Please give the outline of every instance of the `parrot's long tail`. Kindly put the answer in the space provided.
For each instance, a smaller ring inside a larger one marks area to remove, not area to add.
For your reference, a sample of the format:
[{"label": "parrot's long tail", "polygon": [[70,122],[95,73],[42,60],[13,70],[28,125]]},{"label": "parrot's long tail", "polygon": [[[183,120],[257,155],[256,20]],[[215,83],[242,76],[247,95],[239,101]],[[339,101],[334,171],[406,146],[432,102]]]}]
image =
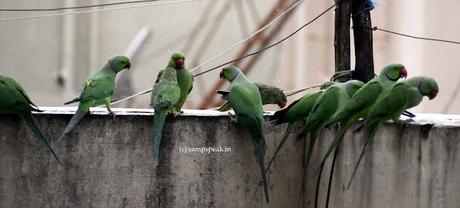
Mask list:
[{"label": "parrot's long tail", "polygon": [[294,122],[290,122],[288,125],[286,130],[283,136],[274,153],[268,164],[266,169],[265,172],[269,172],[268,171],[276,157],[282,147],[287,139],[289,135],[293,130],[295,126],[295,124]]},{"label": "parrot's long tail", "polygon": [[[303,161],[304,168],[303,166],[304,170],[302,180],[302,186],[301,190],[302,196],[304,192],[305,194],[306,186],[306,177],[309,164],[311,155],[319,132],[317,131],[319,130],[312,130],[310,134],[310,140],[308,148],[308,151],[305,151],[304,154],[304,163]],[[307,149],[306,145],[308,144],[305,141],[305,149]]]},{"label": "parrot's long tail", "polygon": [[20,117],[24,120],[27,125],[32,131],[36,137],[40,139],[47,147],[50,151],[54,157],[58,162],[58,163],[62,165],[62,163],[58,156],[57,156],[55,152],[51,146],[46,138],[38,127],[33,120],[30,114],[21,114]]},{"label": "parrot's long tail", "polygon": [[[295,126],[295,124],[296,123],[292,122],[290,123],[289,123],[287,128],[281,140],[276,149],[267,166],[264,172],[266,174],[269,170],[271,166],[271,165],[288,137],[289,134],[291,133]],[[254,194],[258,192],[259,188],[262,184],[263,183],[263,179],[261,179],[254,193]]]},{"label": "parrot's long tail", "polygon": [[[317,182],[315,194],[315,207],[317,206],[319,194],[319,187],[324,166],[329,156],[333,151],[337,149],[349,127],[350,127],[350,120],[346,120],[342,122],[342,123],[339,130],[335,136],[327,151],[325,155],[321,161],[319,167],[317,171]],[[331,166],[331,176],[333,173],[333,169]]]},{"label": "parrot's long tail", "polygon": [[255,147],[256,160],[260,168],[262,180],[263,180],[263,186],[266,200],[267,204],[269,201],[268,188],[266,175],[264,162],[265,150],[265,140],[263,136],[257,141],[257,139],[254,143]]},{"label": "parrot's long tail", "polygon": [[369,123],[369,133],[368,137],[360,154],[357,162],[353,170],[352,175],[345,189],[346,190],[349,188],[356,173],[363,156],[369,145],[370,144],[371,144],[376,133],[378,129],[379,123],[377,122],[373,122],[375,123]]},{"label": "parrot's long tail", "polygon": [[57,141],[58,144],[67,134],[73,130],[78,122],[88,113],[89,109],[90,108],[79,107],[77,111],[71,119],[67,125],[64,131],[61,135]]},{"label": "parrot's long tail", "polygon": [[352,122],[351,122],[348,120],[344,121],[343,121],[341,125],[339,130],[335,136],[327,151],[325,155],[321,161],[319,167],[317,171],[317,174],[321,175],[321,170],[329,156],[337,147],[341,142],[343,140],[344,136],[351,125]]},{"label": "parrot's long tail", "polygon": [[81,100],[78,98],[76,98],[72,100],[65,103],[63,104],[66,105],[73,103],[78,102]]},{"label": "parrot's long tail", "polygon": [[163,129],[166,117],[167,112],[163,110],[155,110],[154,121],[154,134],[153,138],[154,150],[156,166],[158,166],[159,162],[160,152],[160,146]]}]

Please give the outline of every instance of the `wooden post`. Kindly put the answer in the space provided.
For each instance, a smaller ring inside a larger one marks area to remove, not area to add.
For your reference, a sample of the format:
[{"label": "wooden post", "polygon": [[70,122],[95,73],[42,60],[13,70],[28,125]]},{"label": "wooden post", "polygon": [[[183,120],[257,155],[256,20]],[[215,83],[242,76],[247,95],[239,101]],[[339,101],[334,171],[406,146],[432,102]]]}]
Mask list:
[{"label": "wooden post", "polygon": [[[350,26],[351,4],[351,0],[336,0],[335,19],[335,34],[334,38],[335,54],[335,72],[347,71],[351,70],[350,61]],[[343,82],[348,80],[348,77],[341,76],[335,81]]]},{"label": "wooden post", "polygon": [[[353,30],[355,50],[355,70],[353,74],[353,79],[362,80],[360,81],[366,82],[374,77],[373,47],[373,35],[372,31],[368,29],[370,27],[372,27],[370,12],[371,9],[365,0],[352,0],[352,12]],[[369,27],[365,28],[362,26]]]}]

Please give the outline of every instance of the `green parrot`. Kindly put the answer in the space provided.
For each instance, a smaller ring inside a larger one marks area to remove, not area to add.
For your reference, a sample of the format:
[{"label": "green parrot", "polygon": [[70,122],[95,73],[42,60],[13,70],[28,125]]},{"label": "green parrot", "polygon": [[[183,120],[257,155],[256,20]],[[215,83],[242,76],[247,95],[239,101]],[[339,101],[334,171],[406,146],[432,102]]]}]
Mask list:
[{"label": "green parrot", "polygon": [[353,95],[351,99],[346,103],[344,108],[335,117],[328,125],[332,124],[336,122],[340,122],[340,127],[328,149],[320,164],[319,170],[321,170],[330,154],[335,150],[343,138],[347,130],[361,118],[366,117],[369,111],[382,93],[398,81],[401,77],[407,77],[407,71],[402,64],[389,64],[383,68],[379,75],[367,83]]},{"label": "green parrot", "polygon": [[264,160],[266,149],[266,142],[263,134],[264,122],[261,96],[257,86],[253,83],[249,81],[239,68],[232,66],[228,66],[223,69],[220,74],[220,79],[224,78],[231,83],[230,91],[228,95],[228,99],[231,106],[234,110],[236,118],[235,121],[243,125],[249,133],[253,141],[256,159],[260,169],[266,201],[269,202],[268,188],[267,183]]},{"label": "green parrot", "polygon": [[114,91],[115,87],[115,78],[118,72],[122,71],[123,69],[130,68],[131,64],[128,58],[124,56],[117,56],[112,58],[97,72],[86,80],[82,87],[82,91],[79,97],[65,103],[65,105],[77,102],[79,102],[78,110],[67,125],[64,131],[60,137],[58,142],[64,138],[66,134],[67,134],[73,130],[78,122],[89,112],[89,108],[95,106],[105,104],[106,108],[113,116],[115,119],[115,115],[111,109],[111,97]]},{"label": "green parrot", "polygon": [[41,140],[45,144],[59,164],[62,164],[60,160],[56,154],[46,138],[38,127],[33,120],[32,115],[32,111],[37,112],[41,112],[38,108],[29,98],[22,87],[13,79],[5,76],[0,75],[0,113],[15,114],[19,115],[21,118],[31,130],[35,136]]},{"label": "green parrot", "polygon": [[[285,94],[284,94],[282,90],[274,86],[268,85],[261,83],[255,83],[257,86],[261,95],[263,105],[272,104],[277,104],[280,108],[284,108],[287,102],[287,98]],[[222,112],[225,111],[231,110],[230,103],[229,105],[228,98],[228,91],[217,91],[217,93],[221,95],[222,100],[227,100],[227,101],[217,110]]]},{"label": "green parrot", "polygon": [[[176,69],[177,80],[178,86],[179,86],[181,91],[180,95],[180,99],[179,101],[175,106],[172,112],[175,116],[177,113],[181,113],[181,109],[186,100],[188,95],[191,91],[193,87],[194,78],[192,74],[189,70],[185,68],[185,55],[181,53],[173,53],[168,63],[167,67],[171,67]],[[160,80],[161,74],[165,71],[163,70],[158,73],[156,84]]]},{"label": "green parrot", "polygon": [[157,83],[154,84],[152,91],[151,98],[151,102],[155,111],[154,122],[154,135],[153,140],[155,156],[156,165],[159,165],[160,147],[163,127],[165,122],[166,116],[169,113],[173,113],[174,108],[181,99],[181,90],[177,82],[177,77],[176,73],[178,70],[172,67],[167,67],[162,73]]},{"label": "green parrot", "polygon": [[368,136],[354,169],[350,180],[345,189],[349,188],[362,158],[367,148],[372,142],[379,127],[382,123],[390,119],[397,121],[403,112],[407,109],[417,106],[422,100],[423,96],[427,96],[430,100],[435,98],[438,92],[438,86],[435,80],[431,78],[422,76],[418,76],[404,81],[399,82],[379,97],[370,111],[366,119],[356,131],[360,130],[362,128],[366,128],[368,131]]},{"label": "green parrot", "polygon": [[[302,191],[306,190],[305,189],[305,179],[307,170],[309,163],[310,157],[312,153],[316,140],[321,130],[342,110],[346,103],[364,84],[363,82],[356,80],[351,80],[344,83],[338,83],[333,85],[329,87],[318,97],[313,106],[310,113],[305,122],[305,126],[301,134],[297,138],[297,142],[301,139],[310,131],[310,140],[309,144],[308,149],[304,154],[304,171],[302,187]],[[305,142],[305,149],[307,149],[307,142]]]}]

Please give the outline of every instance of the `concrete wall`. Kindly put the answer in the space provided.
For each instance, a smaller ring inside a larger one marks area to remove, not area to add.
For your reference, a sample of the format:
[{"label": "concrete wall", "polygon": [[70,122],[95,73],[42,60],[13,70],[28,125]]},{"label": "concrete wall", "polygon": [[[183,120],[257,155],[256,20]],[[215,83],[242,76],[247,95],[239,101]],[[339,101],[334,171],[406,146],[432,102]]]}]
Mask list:
[{"label": "concrete wall", "polygon": [[[260,189],[253,200],[253,195],[259,176],[250,139],[245,131],[228,119],[225,114],[208,111],[186,111],[185,115],[167,121],[162,146],[161,165],[154,169],[151,138],[152,132],[152,111],[117,110],[119,119],[115,122],[102,111],[86,117],[64,142],[53,145],[66,165],[60,167],[46,150],[16,116],[0,114],[0,207],[207,207],[299,207],[302,199],[299,194],[301,182],[303,144],[296,144],[290,139],[269,174],[271,203],[267,206]],[[421,115],[415,124],[386,124],[378,134],[376,140],[363,160],[354,182],[348,191],[343,191],[342,187],[349,178],[363,141],[363,135],[348,135],[339,155],[333,186],[332,207],[457,207],[460,203],[460,153],[460,117],[450,116],[441,122],[430,116]],[[52,110],[45,108],[45,113],[35,115],[36,121],[53,143],[65,126],[71,115],[63,109]],[[308,177],[308,185],[305,204],[309,207],[313,207],[314,189],[314,174],[320,157],[323,153],[334,130],[325,130],[319,141]],[[270,156],[285,126],[273,126],[267,124],[265,130]],[[204,154],[193,152],[181,153],[182,147],[220,147],[232,148],[230,152]],[[323,180],[321,204],[325,197],[326,180]]]}]

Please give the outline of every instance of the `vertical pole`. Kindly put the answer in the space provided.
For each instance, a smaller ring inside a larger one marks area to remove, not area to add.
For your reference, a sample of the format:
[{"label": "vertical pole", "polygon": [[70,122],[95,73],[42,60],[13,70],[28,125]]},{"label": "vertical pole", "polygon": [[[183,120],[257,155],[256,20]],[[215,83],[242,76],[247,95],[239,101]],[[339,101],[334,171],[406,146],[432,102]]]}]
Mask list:
[{"label": "vertical pole", "polygon": [[370,11],[374,7],[371,5],[369,5],[368,1],[364,0],[352,0],[352,19],[354,28],[353,29],[354,40],[355,50],[355,64],[356,62],[355,70],[353,74],[353,78],[364,82],[368,81],[374,77],[373,47],[373,35],[372,31],[361,26],[372,27]]},{"label": "vertical pole", "polygon": [[[335,19],[335,34],[334,38],[335,54],[335,72],[349,71],[351,70],[350,61],[350,26],[351,4],[351,0],[336,0]],[[343,82],[349,80],[349,78],[344,76],[339,76],[336,81]]]}]

